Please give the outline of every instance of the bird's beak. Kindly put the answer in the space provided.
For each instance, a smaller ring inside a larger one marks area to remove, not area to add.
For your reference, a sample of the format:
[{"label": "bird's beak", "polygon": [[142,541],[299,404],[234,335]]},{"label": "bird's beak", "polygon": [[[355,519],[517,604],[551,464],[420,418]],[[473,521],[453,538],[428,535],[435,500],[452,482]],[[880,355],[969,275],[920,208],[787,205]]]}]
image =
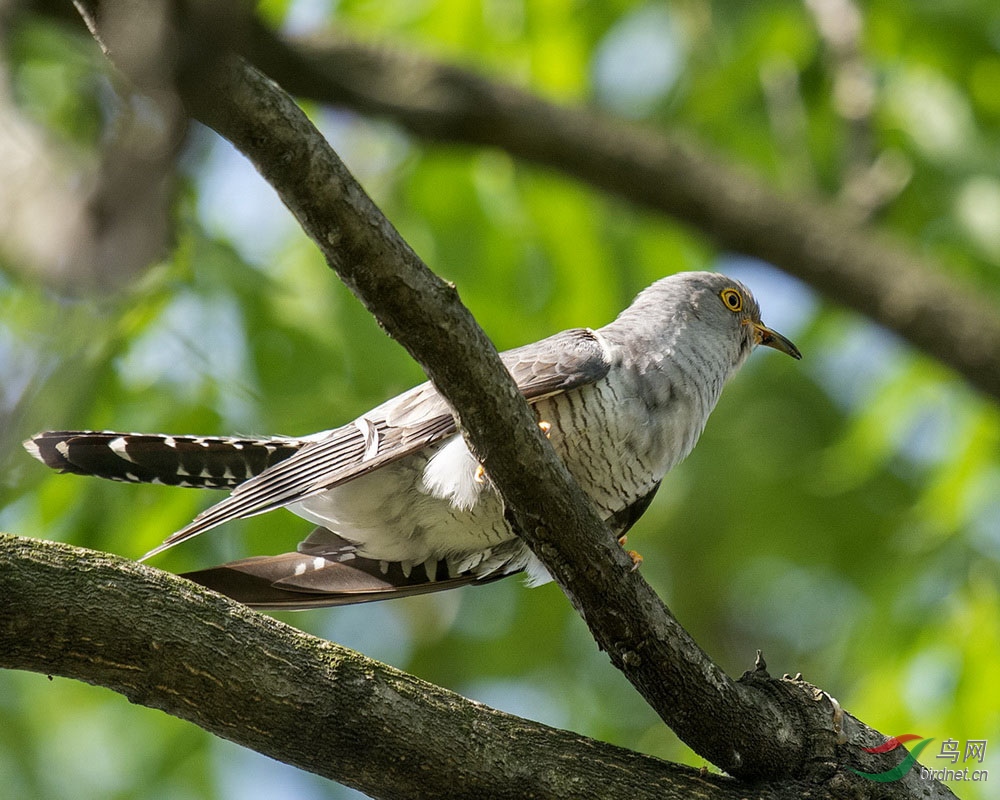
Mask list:
[{"label": "bird's beak", "polygon": [[802,358],[801,352],[798,349],[789,339],[777,332],[767,327],[760,322],[754,322],[754,326],[757,343],[764,346],[770,347],[786,354],[798,360]]}]

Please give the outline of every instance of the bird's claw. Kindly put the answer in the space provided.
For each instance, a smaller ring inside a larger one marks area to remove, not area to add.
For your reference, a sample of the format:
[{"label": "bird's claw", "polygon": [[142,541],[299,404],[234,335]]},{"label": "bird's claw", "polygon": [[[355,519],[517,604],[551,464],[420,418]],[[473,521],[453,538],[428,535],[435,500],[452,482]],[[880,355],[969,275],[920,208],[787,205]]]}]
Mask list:
[{"label": "bird's claw", "polygon": [[[474,481],[478,484],[486,484],[486,473],[484,467],[480,464],[478,464],[474,476]],[[537,424],[546,438],[550,438],[551,424],[550,422],[543,420]]]},{"label": "bird's claw", "polygon": [[[632,561],[633,565],[631,571],[636,571],[644,561],[643,556],[636,551],[627,549],[624,551]],[[618,544],[624,547],[627,541],[627,535],[624,534],[618,538]]]}]

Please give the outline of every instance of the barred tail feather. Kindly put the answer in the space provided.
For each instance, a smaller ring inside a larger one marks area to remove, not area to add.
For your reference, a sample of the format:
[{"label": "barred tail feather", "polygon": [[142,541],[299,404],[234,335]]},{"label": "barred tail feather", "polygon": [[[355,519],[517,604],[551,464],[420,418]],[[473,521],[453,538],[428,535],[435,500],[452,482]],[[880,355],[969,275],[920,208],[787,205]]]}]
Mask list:
[{"label": "barred tail feather", "polygon": [[483,577],[468,573],[437,579],[435,572],[445,573],[445,561],[437,562],[428,570],[423,564],[407,570],[400,564],[357,557],[347,561],[337,561],[296,552],[272,556],[253,557],[194,572],[186,573],[181,576],[252,607],[273,610],[299,610],[362,603],[439,591],[465,585],[486,583],[506,576],[503,572]]},{"label": "barred tail feather", "polygon": [[231,489],[290,456],[304,444],[302,440],[290,438],[249,439],[230,437],[173,436],[158,434],[123,433],[107,431],[47,431],[36,435],[24,442],[25,449],[39,461],[60,472],[95,476],[118,481],[152,483],[198,488]]}]

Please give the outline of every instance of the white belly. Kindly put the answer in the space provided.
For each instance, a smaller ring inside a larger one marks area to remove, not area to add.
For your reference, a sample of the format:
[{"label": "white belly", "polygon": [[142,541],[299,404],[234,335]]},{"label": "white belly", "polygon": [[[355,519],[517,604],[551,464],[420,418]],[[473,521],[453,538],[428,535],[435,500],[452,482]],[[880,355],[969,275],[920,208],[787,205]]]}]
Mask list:
[{"label": "white belly", "polygon": [[[503,517],[501,501],[481,472],[461,437],[457,436],[329,491],[289,507],[294,512],[356,544],[359,555],[390,561],[418,562],[480,552],[515,537]],[[583,490],[589,494],[602,517],[607,518],[650,492],[665,472],[690,451],[703,424],[698,423],[694,431],[684,402],[670,403],[671,412],[650,417],[648,406],[636,393],[601,382],[538,402],[535,406],[539,419],[550,423],[549,439]]]}]

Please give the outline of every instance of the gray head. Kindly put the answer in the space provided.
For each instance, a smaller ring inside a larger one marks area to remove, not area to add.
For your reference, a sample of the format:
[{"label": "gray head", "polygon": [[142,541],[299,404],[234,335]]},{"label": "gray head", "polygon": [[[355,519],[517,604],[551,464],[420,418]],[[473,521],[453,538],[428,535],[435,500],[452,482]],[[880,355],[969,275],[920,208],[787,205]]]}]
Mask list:
[{"label": "gray head", "polygon": [[719,273],[705,272],[683,272],[661,279],[639,294],[633,303],[605,330],[614,338],[623,337],[647,342],[646,352],[663,357],[698,355],[697,361],[710,360],[726,373],[736,370],[758,344],[770,347],[799,359],[801,354],[792,342],[763,324],[759,306],[749,289],[740,282]]}]

